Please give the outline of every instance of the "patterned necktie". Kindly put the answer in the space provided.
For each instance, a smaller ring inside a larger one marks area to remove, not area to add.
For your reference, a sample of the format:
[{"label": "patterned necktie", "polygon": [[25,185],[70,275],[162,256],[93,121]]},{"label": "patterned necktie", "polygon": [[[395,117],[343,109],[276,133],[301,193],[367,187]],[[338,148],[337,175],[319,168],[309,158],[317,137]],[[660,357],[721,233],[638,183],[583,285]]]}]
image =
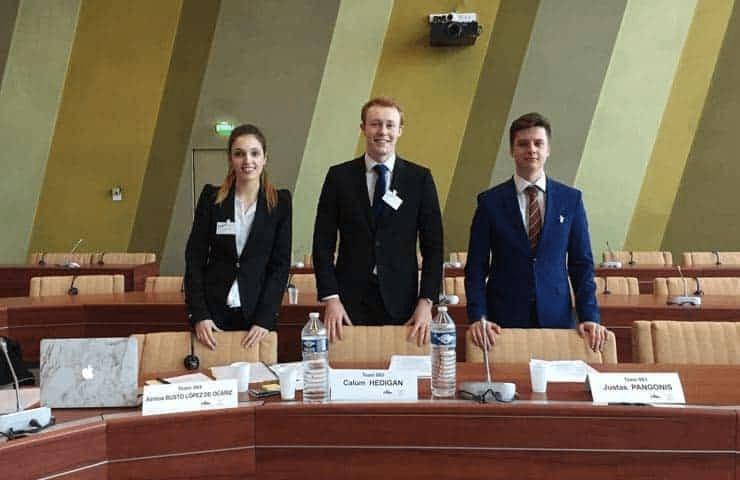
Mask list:
[{"label": "patterned necktie", "polygon": [[382,198],[386,192],[386,172],[388,171],[388,167],[383,164],[376,164],[373,168],[377,175],[377,179],[374,191],[372,209],[376,219],[379,217],[383,209],[383,203]]},{"label": "patterned necktie", "polygon": [[540,206],[537,200],[538,187],[531,185],[525,189],[528,196],[528,237],[532,250],[536,250],[540,235],[542,226],[542,220]]}]

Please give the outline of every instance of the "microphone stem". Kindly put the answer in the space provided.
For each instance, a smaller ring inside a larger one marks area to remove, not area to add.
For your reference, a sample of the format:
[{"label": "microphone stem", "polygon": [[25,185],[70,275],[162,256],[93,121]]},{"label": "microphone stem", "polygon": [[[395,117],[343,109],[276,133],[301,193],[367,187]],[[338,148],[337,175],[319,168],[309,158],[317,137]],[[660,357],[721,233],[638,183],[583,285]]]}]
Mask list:
[{"label": "microphone stem", "polygon": [[0,349],[2,349],[4,355],[7,362],[13,378],[16,396],[16,412],[20,412],[21,410],[20,394],[19,389],[19,384],[17,376],[14,367],[11,362],[7,349],[7,344],[5,339],[0,338]]},{"label": "microphone stem", "polygon": [[483,354],[485,366],[486,376],[486,380],[489,384],[491,381],[489,359],[488,350],[486,321],[485,317],[481,317],[481,324],[483,332]]}]

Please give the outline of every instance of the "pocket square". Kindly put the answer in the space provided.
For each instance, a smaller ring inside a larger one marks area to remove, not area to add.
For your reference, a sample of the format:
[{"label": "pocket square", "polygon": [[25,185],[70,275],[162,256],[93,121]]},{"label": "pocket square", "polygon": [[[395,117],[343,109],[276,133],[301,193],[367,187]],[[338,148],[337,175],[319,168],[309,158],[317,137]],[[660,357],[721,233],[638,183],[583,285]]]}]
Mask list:
[{"label": "pocket square", "polygon": [[564,223],[565,219],[566,218],[562,215],[560,215],[559,218],[559,223]]}]

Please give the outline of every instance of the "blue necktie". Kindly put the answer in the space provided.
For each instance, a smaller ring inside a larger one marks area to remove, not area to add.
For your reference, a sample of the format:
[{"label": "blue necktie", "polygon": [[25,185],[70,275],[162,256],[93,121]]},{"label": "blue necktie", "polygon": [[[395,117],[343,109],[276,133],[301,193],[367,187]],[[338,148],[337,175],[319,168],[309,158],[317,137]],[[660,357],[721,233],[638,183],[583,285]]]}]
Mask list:
[{"label": "blue necktie", "polygon": [[386,191],[386,172],[388,171],[388,167],[383,164],[376,164],[373,168],[377,175],[377,179],[374,190],[372,210],[376,219],[379,217],[383,209],[383,203],[382,198]]}]

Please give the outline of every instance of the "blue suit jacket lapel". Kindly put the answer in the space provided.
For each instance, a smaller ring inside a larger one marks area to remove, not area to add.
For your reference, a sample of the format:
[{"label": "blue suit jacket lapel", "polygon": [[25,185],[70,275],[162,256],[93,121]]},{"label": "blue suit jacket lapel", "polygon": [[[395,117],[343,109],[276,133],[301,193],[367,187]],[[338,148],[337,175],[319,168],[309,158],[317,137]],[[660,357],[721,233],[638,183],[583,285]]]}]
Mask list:
[{"label": "blue suit jacket lapel", "polygon": [[545,196],[545,212],[543,226],[540,236],[539,244],[542,244],[548,237],[550,231],[555,227],[557,212],[560,212],[560,198],[557,191],[557,186],[548,178],[547,180]]},{"label": "blue suit jacket lapel", "polygon": [[531,252],[531,249],[526,229],[522,217],[517,196],[517,192],[515,183],[513,178],[509,180],[506,195],[505,193],[504,204],[506,211],[506,217],[512,220],[512,225],[519,238],[519,242],[523,247],[526,250]]}]

